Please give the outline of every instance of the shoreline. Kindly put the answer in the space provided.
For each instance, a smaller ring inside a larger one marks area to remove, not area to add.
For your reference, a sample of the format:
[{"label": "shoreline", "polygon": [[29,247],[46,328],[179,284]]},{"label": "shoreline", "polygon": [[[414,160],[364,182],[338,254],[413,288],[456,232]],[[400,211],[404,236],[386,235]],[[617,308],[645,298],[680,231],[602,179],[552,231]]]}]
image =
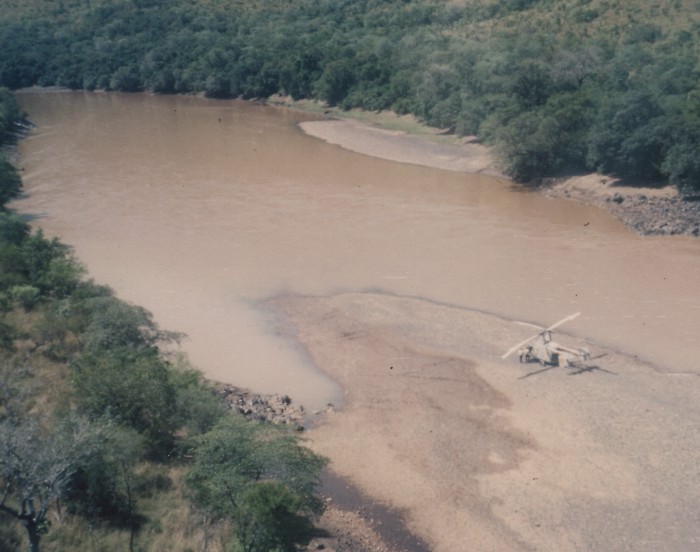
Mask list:
[{"label": "shoreline", "polygon": [[[363,112],[345,114],[337,109],[320,111],[317,103],[312,110],[308,102],[290,102],[278,100],[271,105],[323,114],[326,120],[302,122],[299,126],[306,134],[355,152],[397,162],[413,164],[446,170],[481,174],[509,180],[499,169],[491,149],[477,142],[474,137],[459,138],[421,124],[412,117],[388,113],[378,114]],[[631,185],[609,176],[593,173],[565,178],[547,179],[536,188],[547,197],[574,200],[602,209],[621,221],[630,229],[642,236],[682,235],[700,237],[700,200],[685,199],[671,185],[655,186]]]}]

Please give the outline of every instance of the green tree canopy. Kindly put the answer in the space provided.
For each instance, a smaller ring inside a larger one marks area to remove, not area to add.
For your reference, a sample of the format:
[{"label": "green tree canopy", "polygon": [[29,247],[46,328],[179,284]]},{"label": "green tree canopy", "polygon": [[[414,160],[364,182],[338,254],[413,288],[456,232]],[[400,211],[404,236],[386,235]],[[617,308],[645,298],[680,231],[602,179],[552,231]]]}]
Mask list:
[{"label": "green tree canopy", "polygon": [[193,503],[214,518],[233,522],[236,539],[242,550],[253,552],[268,550],[294,550],[293,545],[309,537],[309,524],[302,519],[322,512],[322,505],[315,492],[325,460],[299,444],[294,435],[276,426],[249,421],[241,416],[229,416],[220,420],[211,431],[193,439],[194,463],[185,478]]}]

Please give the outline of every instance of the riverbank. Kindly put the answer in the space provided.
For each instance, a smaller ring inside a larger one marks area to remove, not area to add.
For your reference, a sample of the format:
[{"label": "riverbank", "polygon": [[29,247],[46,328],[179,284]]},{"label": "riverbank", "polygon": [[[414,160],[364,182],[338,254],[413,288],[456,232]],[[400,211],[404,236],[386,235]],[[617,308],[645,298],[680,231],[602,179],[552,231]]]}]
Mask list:
[{"label": "riverbank", "polygon": [[[461,138],[421,125],[412,116],[399,116],[390,113],[344,112],[335,109],[322,112],[329,120],[303,122],[300,126],[307,134],[356,152],[398,162],[415,164],[441,169],[491,175],[505,180],[491,149],[477,142],[474,137]],[[700,236],[700,201],[684,198],[671,186],[657,186],[631,185],[605,175],[592,174],[545,181],[539,188],[547,197],[576,200],[603,209],[622,221],[625,225],[641,235],[679,235]],[[277,104],[318,112],[318,106],[311,103],[286,103],[278,100]]]}]

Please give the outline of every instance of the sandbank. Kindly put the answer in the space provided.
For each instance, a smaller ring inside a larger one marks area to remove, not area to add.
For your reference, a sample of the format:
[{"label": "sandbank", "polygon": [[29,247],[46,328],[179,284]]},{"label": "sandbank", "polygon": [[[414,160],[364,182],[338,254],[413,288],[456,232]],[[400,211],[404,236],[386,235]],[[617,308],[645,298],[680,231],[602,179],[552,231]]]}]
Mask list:
[{"label": "sandbank", "polygon": [[[340,383],[346,396],[342,408],[325,416],[308,434],[310,447],[330,458],[332,471],[356,484],[366,496],[403,514],[408,528],[436,551],[454,551],[696,550],[700,539],[697,498],[700,403],[697,399],[697,374],[664,374],[630,356],[586,342],[594,358],[587,368],[551,368],[500,358],[507,349],[532,333],[532,329],[492,315],[421,298],[370,292],[317,297],[281,296],[268,302],[283,320],[281,330],[301,342],[312,362]],[[572,346],[584,345],[573,335],[557,335]]]},{"label": "sandbank", "polygon": [[428,139],[424,136],[417,136],[401,130],[392,130],[369,125],[353,119],[331,119],[319,121],[307,121],[300,124],[301,128],[308,134],[328,142],[356,152],[398,162],[414,164],[447,170],[502,176],[488,147],[469,140],[458,145]]}]

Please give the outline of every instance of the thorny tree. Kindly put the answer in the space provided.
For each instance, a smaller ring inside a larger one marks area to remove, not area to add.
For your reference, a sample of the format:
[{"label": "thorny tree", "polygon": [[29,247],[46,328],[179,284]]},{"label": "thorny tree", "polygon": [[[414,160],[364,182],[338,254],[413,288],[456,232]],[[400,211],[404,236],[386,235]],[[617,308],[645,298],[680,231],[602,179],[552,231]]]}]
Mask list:
[{"label": "thorny tree", "polygon": [[97,433],[86,420],[79,418],[68,418],[51,426],[42,424],[36,415],[22,414],[17,407],[16,394],[9,391],[8,385],[0,385],[0,435],[0,512],[10,515],[23,524],[27,532],[30,552],[38,552],[41,537],[48,528],[47,513],[63,495],[72,476],[82,461],[96,450],[98,444]]}]

